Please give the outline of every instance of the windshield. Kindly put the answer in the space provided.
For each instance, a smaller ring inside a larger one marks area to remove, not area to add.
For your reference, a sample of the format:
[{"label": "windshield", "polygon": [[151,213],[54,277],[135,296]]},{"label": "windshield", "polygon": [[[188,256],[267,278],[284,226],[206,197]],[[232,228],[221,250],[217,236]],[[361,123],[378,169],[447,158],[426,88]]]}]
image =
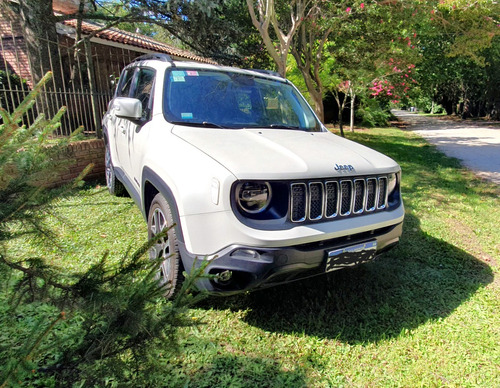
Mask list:
[{"label": "windshield", "polygon": [[164,110],[166,118],[170,122],[179,124],[229,128],[262,128],[295,129],[310,131],[321,131],[321,126],[312,111],[303,98],[292,85],[284,81],[274,80],[251,75],[230,72],[207,70],[187,70],[167,69],[164,93]]}]

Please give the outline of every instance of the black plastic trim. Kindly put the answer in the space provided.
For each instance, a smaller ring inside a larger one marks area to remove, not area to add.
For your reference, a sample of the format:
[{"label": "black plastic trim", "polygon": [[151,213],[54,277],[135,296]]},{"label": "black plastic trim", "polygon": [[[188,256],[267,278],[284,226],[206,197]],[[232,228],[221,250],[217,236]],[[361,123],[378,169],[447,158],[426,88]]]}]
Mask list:
[{"label": "black plastic trim", "polygon": [[[234,281],[223,284],[217,283],[216,279],[204,278],[198,280],[197,285],[199,289],[215,293],[231,294],[247,290],[269,287],[326,273],[325,271],[327,252],[333,250],[368,241],[377,241],[377,256],[397,245],[402,232],[402,222],[391,226],[366,232],[314,243],[288,247],[271,248],[259,247],[251,247],[235,245],[226,248],[217,253],[207,266],[205,272],[210,275],[215,275],[227,271],[232,271]],[[184,267],[189,273],[192,268],[197,268],[203,263],[204,257],[198,257],[188,252],[184,244],[179,244],[180,253],[183,261]],[[248,250],[258,253],[255,257],[242,257],[237,254],[239,250]]]},{"label": "black plastic trim", "polygon": [[142,196],[143,200],[139,206],[146,220],[148,211],[145,204],[146,194],[144,191],[146,187],[146,183],[149,182],[158,192],[162,194],[169,204],[172,212],[172,216],[175,223],[174,227],[178,241],[183,242],[185,241],[180,224],[180,219],[179,212],[175,198],[172,191],[168,186],[153,170],[146,166],[143,168],[142,177]]}]

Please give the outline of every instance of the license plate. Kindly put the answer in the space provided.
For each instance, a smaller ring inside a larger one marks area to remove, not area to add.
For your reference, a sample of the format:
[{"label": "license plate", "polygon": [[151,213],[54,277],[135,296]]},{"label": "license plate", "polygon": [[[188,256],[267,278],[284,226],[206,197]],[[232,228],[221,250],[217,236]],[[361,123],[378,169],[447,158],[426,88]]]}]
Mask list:
[{"label": "license plate", "polygon": [[326,268],[326,272],[332,271],[365,263],[373,259],[376,255],[377,243],[376,241],[371,241],[362,243],[330,251],[327,252]]}]

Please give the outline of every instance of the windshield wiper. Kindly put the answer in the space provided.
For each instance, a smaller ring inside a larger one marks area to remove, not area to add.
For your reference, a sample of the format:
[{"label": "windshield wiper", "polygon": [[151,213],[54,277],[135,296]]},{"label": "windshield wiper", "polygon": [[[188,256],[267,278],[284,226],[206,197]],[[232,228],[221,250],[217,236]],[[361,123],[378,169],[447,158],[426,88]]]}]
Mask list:
[{"label": "windshield wiper", "polygon": [[172,124],[190,126],[201,126],[211,128],[217,128],[226,129],[229,127],[225,127],[215,123],[205,121],[201,122],[196,122],[176,121],[171,121]]},{"label": "windshield wiper", "polygon": [[285,124],[272,124],[271,123],[270,128],[283,129],[291,129],[296,130],[300,129],[300,127],[287,125]]}]

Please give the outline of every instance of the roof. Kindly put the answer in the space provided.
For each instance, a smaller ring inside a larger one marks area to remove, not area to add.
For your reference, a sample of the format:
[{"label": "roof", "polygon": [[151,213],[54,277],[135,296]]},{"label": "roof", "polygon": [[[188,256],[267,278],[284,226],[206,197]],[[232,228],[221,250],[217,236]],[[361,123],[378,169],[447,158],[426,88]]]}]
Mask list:
[{"label": "roof", "polygon": [[[217,64],[217,62],[207,58],[202,57],[185,50],[183,50],[167,44],[159,42],[149,37],[139,34],[125,31],[114,28],[104,28],[104,26],[95,22],[83,21],[82,24],[82,33],[95,36],[97,38],[109,41],[128,45],[160,53],[168,54],[182,59],[186,59],[199,62],[211,64]],[[62,22],[65,25],[76,29],[77,23],[76,18]]]},{"label": "roof", "polygon": [[[67,14],[72,14],[77,13],[79,9],[79,5],[80,1],[78,0],[52,0],[53,2],[53,10],[60,13]],[[85,8],[88,8],[88,5],[85,5]]]}]

